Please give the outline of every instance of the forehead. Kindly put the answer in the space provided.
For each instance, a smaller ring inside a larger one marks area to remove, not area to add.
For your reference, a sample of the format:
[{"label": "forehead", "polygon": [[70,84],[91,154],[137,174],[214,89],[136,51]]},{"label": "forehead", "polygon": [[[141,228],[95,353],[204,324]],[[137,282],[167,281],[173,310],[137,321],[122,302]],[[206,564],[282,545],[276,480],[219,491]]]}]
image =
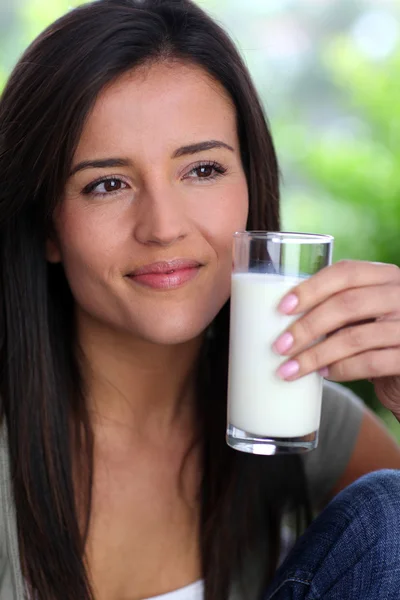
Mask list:
[{"label": "forehead", "polygon": [[180,62],[164,62],[140,67],[123,75],[102,91],[86,121],[76,154],[85,153],[89,148],[107,146],[107,150],[117,147],[152,144],[177,146],[188,141],[196,141],[200,138],[214,139],[218,136],[228,140],[233,144],[236,140],[236,113],[233,103],[222,85],[213,79],[200,67]]}]

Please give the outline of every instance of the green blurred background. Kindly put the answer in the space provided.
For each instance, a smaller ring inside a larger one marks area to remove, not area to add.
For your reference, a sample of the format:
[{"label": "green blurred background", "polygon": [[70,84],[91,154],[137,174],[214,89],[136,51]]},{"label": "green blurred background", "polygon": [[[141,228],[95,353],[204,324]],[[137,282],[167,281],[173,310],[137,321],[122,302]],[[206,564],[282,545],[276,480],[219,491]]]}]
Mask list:
[{"label": "green blurred background", "polygon": [[[227,29],[239,46],[260,91],[273,131],[282,169],[283,225],[285,229],[329,233],[335,236],[335,258],[358,258],[400,264],[400,0],[198,0],[198,4],[210,12]],[[48,23],[83,2],[74,0],[0,0],[0,89],[24,48]],[[351,386],[381,415],[400,441],[400,429],[392,416],[380,407],[368,382],[357,382]]]}]

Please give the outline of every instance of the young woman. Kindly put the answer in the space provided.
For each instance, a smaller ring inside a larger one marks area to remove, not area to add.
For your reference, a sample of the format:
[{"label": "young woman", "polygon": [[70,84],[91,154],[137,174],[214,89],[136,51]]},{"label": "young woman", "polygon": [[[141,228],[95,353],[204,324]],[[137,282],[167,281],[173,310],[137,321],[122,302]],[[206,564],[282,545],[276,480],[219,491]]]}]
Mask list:
[{"label": "young woman", "polygon": [[[374,417],[353,395],[334,384],[326,384],[320,447],[303,461],[298,457],[255,457],[230,450],[224,442],[232,233],[239,229],[279,229],[278,170],[272,142],[257,95],[240,57],[225,32],[189,0],[100,0],[72,11],[51,26],[28,49],[12,73],[0,102],[0,394],[2,399],[0,600],[137,600],[165,594],[165,599],[348,598],[396,598],[400,577],[393,565],[400,541],[400,481],[396,470],[366,476],[346,489],[315,520],[277,573],[282,512],[290,505],[299,517],[308,509],[308,490],[313,504],[323,506],[333,495],[366,472],[400,466],[400,450]],[[373,377],[379,400],[400,416],[400,270],[393,265],[342,262],[326,269],[294,290],[281,303],[282,312],[306,313],[274,347],[289,359],[279,376],[289,380],[320,369],[327,378],[339,381]]]}]

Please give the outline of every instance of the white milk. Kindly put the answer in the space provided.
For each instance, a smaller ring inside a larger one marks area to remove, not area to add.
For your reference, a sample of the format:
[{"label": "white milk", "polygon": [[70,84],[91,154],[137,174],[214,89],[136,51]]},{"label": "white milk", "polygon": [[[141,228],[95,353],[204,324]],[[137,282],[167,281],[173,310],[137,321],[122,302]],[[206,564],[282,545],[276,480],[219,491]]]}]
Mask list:
[{"label": "white milk", "polygon": [[282,315],[277,311],[277,306],[285,294],[302,280],[291,277],[253,273],[240,273],[232,275],[229,382],[228,423],[248,433],[264,437],[300,437],[311,433],[319,428],[322,390],[322,378],[318,373],[313,373],[293,382],[287,382],[280,379],[275,372],[285,359],[275,353],[272,349],[273,342],[296,318]]}]

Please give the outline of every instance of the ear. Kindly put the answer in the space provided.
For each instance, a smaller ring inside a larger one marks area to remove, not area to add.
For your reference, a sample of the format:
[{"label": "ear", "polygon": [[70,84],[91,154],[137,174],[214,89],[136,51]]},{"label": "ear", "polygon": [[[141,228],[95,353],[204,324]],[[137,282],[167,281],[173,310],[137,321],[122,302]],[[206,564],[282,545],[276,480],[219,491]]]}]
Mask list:
[{"label": "ear", "polygon": [[61,254],[57,241],[53,237],[49,237],[46,242],[46,257],[47,261],[54,264],[62,262],[61,261]]}]

